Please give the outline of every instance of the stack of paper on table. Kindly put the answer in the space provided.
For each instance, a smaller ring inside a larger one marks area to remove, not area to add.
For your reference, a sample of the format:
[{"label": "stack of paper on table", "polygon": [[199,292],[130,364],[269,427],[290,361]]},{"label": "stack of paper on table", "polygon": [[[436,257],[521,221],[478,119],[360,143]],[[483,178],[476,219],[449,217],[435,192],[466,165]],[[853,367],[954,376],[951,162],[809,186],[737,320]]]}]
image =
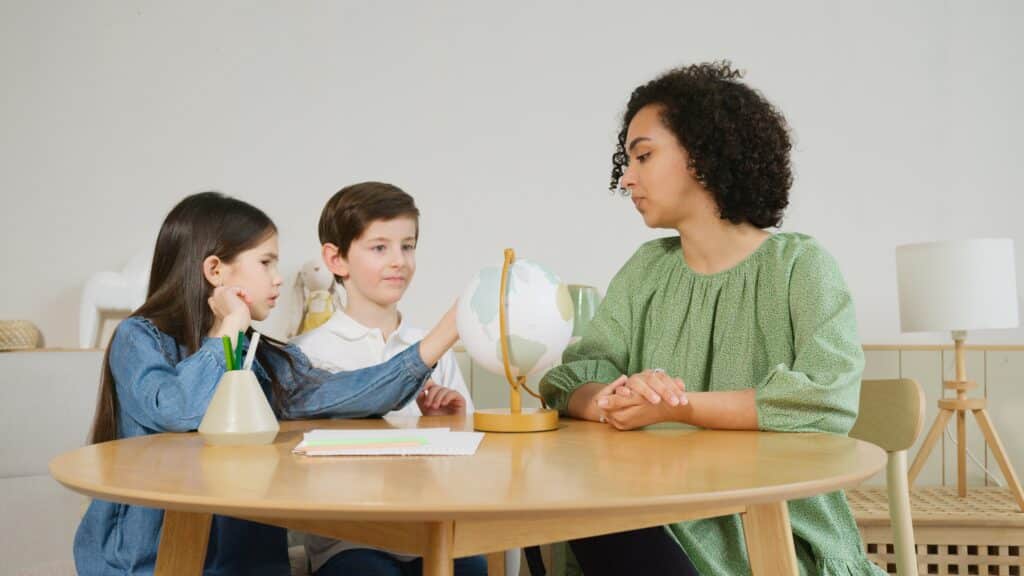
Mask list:
[{"label": "stack of paper on table", "polygon": [[303,439],[292,452],[309,456],[370,455],[473,455],[483,437],[483,432],[453,432],[448,428],[412,428],[406,429],[317,429],[305,433]]}]

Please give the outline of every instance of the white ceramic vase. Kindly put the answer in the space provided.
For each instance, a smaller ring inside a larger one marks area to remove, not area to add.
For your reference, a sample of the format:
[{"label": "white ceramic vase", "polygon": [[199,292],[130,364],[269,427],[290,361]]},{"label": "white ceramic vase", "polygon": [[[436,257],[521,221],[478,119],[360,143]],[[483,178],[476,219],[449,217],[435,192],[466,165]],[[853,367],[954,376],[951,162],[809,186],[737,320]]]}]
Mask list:
[{"label": "white ceramic vase", "polygon": [[252,370],[233,370],[225,373],[219,382],[198,430],[205,442],[211,445],[239,445],[268,444],[273,442],[279,430],[278,422],[262,389]]}]

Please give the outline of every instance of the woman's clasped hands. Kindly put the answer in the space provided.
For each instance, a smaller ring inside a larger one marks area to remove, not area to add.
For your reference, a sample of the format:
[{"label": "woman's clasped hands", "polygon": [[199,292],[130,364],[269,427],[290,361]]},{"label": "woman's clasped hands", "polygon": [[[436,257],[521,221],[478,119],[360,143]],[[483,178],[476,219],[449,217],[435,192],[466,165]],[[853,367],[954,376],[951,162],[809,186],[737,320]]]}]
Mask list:
[{"label": "woman's clasped hands", "polygon": [[623,375],[603,388],[599,393],[594,396],[594,401],[601,415],[600,420],[607,423],[620,430],[629,430],[661,422],[678,420],[675,413],[679,408],[688,404],[684,382],[680,379],[671,377],[663,369],[647,369],[630,376]]}]

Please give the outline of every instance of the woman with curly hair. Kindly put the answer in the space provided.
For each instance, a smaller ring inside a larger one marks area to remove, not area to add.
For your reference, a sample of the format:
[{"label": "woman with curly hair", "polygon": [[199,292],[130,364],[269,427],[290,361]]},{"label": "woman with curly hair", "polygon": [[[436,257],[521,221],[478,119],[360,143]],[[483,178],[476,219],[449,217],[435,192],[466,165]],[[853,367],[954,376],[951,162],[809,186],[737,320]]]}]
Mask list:
[{"label": "woman with curly hair", "polygon": [[[783,116],[761,94],[747,86],[727,61],[677,68],[634,90],[627,106],[613,159],[611,186],[628,194],[647,227],[673,229],[677,234],[643,244],[612,279],[605,299],[581,340],[565,351],[562,364],[545,374],[540,387],[547,402],[571,417],[605,422],[622,431],[668,421],[715,429],[847,433],[856,418],[863,361],[851,296],[835,261],[815,240],[803,234],[767,232],[780,224],[792,181],[789,131]],[[570,546],[587,576],[634,573],[731,575],[750,573],[739,517],[734,515],[572,541]],[[851,576],[884,574],[862,552],[859,534],[842,491],[788,503],[800,574]]]}]

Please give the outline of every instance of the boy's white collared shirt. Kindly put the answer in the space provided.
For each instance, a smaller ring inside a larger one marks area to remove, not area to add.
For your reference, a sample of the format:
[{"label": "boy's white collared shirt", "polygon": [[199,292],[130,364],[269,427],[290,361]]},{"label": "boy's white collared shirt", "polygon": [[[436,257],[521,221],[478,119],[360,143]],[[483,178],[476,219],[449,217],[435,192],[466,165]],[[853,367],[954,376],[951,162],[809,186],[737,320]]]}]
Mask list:
[{"label": "boy's white collared shirt", "polygon": [[[404,319],[385,342],[380,329],[371,329],[355,321],[342,310],[337,310],[326,323],[309,332],[300,335],[292,340],[307,356],[314,366],[333,372],[354,370],[382,363],[424,338],[426,331],[406,326]],[[313,569],[317,570],[333,556],[345,550],[356,548],[367,548],[388,551],[366,545],[307,534],[304,538],[305,548]],[[449,349],[441,358],[431,376],[435,383],[456,390],[466,399],[466,412],[473,412],[473,404],[453,354]],[[416,402],[412,401],[400,409],[391,411],[389,415],[420,416],[421,412]],[[387,552],[403,561],[413,560],[416,556]]]},{"label": "boy's white collared shirt", "polygon": [[[408,326],[402,318],[398,327],[385,341],[379,329],[366,327],[349,316],[342,310],[337,310],[326,323],[311,331],[297,336],[293,341],[309,358],[314,366],[333,372],[354,370],[382,363],[419,341],[426,335],[426,331]],[[473,412],[472,400],[459,370],[453,353],[449,350],[442,356],[431,377],[436,384],[456,390],[465,398],[467,412]],[[396,415],[420,416],[421,412],[416,402],[410,402],[405,406],[388,414]]]}]

